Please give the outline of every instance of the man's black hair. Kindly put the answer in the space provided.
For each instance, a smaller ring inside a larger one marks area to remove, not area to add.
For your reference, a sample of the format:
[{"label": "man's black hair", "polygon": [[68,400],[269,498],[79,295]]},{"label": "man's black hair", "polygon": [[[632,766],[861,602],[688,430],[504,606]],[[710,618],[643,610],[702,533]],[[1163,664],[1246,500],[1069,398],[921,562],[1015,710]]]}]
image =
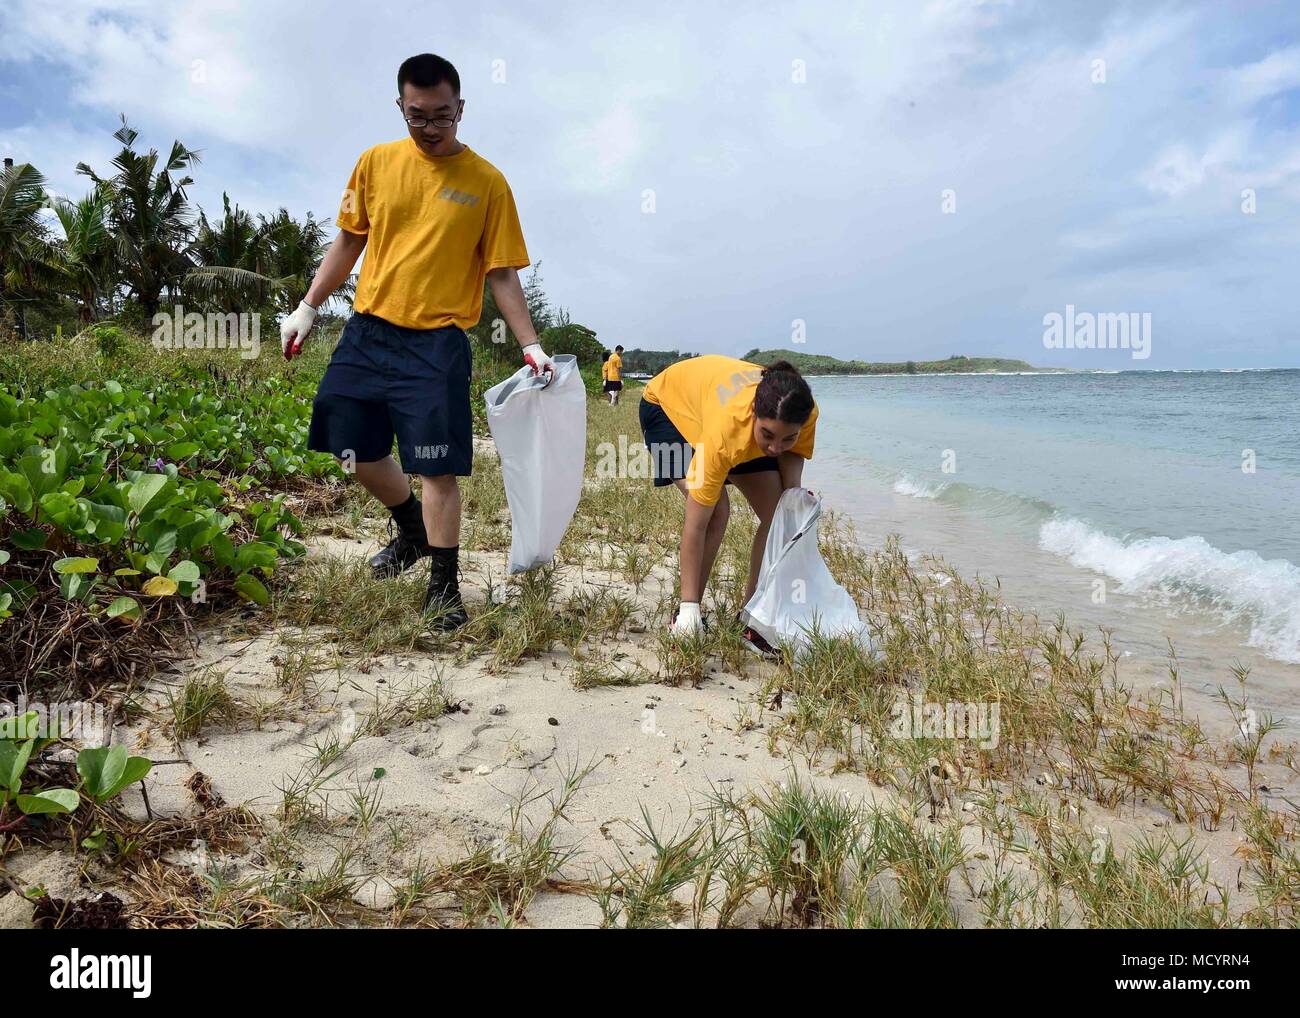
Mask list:
[{"label": "man's black hair", "polygon": [[615,351],[621,353],[624,349],[623,345],[618,345],[615,347]]},{"label": "man's black hair", "polygon": [[423,53],[406,59],[400,66],[398,74],[398,88],[400,97],[404,84],[409,83],[419,88],[432,87],[444,82],[449,83],[457,97],[460,93],[460,80],[458,72],[448,60],[431,53]]}]

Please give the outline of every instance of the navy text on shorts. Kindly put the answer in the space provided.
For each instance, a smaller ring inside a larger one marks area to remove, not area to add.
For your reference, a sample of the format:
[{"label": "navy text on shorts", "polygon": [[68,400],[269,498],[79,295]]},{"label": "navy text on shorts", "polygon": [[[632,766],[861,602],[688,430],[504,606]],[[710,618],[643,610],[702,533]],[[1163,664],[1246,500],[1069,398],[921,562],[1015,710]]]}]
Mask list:
[{"label": "navy text on shorts", "polygon": [[426,330],[403,328],[370,314],[355,313],[347,322],[314,399],[307,447],[359,462],[374,462],[390,455],[395,435],[404,472],[426,476],[471,475],[473,447],[470,399],[471,351],[467,335],[455,325]]}]

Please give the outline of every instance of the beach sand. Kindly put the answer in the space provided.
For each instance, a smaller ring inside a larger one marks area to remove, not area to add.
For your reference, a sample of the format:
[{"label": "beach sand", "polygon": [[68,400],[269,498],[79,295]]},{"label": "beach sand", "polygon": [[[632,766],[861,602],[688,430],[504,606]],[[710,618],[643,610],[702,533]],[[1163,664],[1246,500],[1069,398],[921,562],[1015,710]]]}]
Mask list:
[{"label": "beach sand", "polygon": [[[799,781],[852,803],[915,812],[902,791],[841,768],[834,753],[805,754],[773,731],[798,704],[788,691],[776,706],[763,689],[775,666],[755,656],[740,675],[715,660],[698,688],[648,683],[575,689],[573,657],[562,647],[499,669],[487,655],[460,661],[454,653],[339,654],[328,629],[259,629],[255,618],[199,630],[194,657],[156,676],[140,700],[145,713],[114,732],[113,740],[160,761],[145,781],[152,815],[194,813],[193,780],[199,772],[226,803],[246,805],[273,832],[283,821],[287,790],[305,775],[326,775],[312,788],[324,820],[293,833],[303,872],[338,866],[343,843],[353,909],[345,918],[302,917],[302,922],[385,925],[415,873],[487,849],[509,856],[523,832],[544,827],[552,809],[545,793],[562,787],[566,773],[592,766],[552,828],[556,842],[574,851],[557,879],[540,886],[521,916],[522,925],[542,927],[596,926],[603,916],[591,889],[617,870],[653,862],[642,819],[649,816],[659,836],[686,829],[716,791],[742,795]],[[1211,881],[1237,888],[1247,839],[1238,827],[1177,824],[1163,808],[1140,802],[1109,810],[1046,777],[1029,775],[1026,784],[1048,797],[1061,816],[1122,850],[1147,834],[1189,835],[1204,852]],[[1029,863],[996,847],[971,802],[982,795],[1008,796],[1010,786],[958,787],[932,820],[918,815],[919,829],[957,829],[966,859],[947,886],[954,917],[960,926],[979,926],[993,871],[1031,876]],[[675,581],[669,564],[659,563],[636,591],[616,572],[592,564],[563,565],[557,592],[609,588],[635,599],[640,621],[603,647],[605,666],[652,677],[661,670],[652,618]],[[34,849],[9,856],[8,869],[19,882],[42,883],[64,894],[108,888],[129,902],[139,892],[107,867],[71,864],[67,855]],[[238,723],[215,723],[174,745],[167,735],[168,700],[194,675],[219,675],[245,714]],[[267,879],[274,869],[264,845],[257,842],[224,854],[198,842],[166,856],[168,866],[199,873],[218,867],[228,881]],[[350,537],[343,522],[309,541],[309,562],[358,561],[377,551],[382,536],[371,523]],[[481,605],[488,582],[500,583],[505,560],[502,552],[462,552],[463,585],[471,612]],[[284,661],[305,647],[319,655],[306,685],[287,698],[281,679]],[[29,923],[31,906],[11,894],[0,899],[0,923],[18,927]],[[431,689],[445,693],[455,709],[435,716],[408,707]],[[762,896],[737,912],[732,922],[755,926],[770,914]],[[144,822],[148,810],[138,785],[122,796],[128,813]],[[453,895],[433,910],[435,924],[455,924],[460,913]],[[683,908],[674,925],[693,925],[689,884],[673,894]],[[331,741],[345,748],[322,772],[313,762]],[[1264,767],[1256,781],[1281,788],[1288,770]],[[372,814],[363,824],[352,792],[371,798]],[[422,583],[424,570],[414,569],[402,583]]]}]

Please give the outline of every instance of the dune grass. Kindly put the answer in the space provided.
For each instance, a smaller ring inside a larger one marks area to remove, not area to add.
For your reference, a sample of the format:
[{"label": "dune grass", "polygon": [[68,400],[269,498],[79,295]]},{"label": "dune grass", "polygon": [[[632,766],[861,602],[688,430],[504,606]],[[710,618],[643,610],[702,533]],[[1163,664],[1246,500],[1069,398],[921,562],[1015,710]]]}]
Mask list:
[{"label": "dune grass", "polygon": [[[1296,919],[1296,815],[1259,807],[1252,786],[1260,762],[1295,759],[1275,738],[1271,720],[1232,741],[1215,739],[1170,693],[1144,693],[1124,685],[1107,635],[1091,642],[1061,619],[1046,622],[1004,604],[995,588],[966,580],[937,558],[909,559],[894,542],[873,551],[860,546],[846,521],[829,512],[821,528],[821,550],[833,574],[857,599],[880,653],[817,635],[801,654],[762,664],[741,644],[736,623],[756,520],[739,498],[704,602],[708,631],[693,640],[670,639],[665,628],[678,597],[673,578],[682,507],[675,489],[653,489],[643,477],[590,478],[554,566],[518,578],[484,577],[472,624],[456,637],[431,636],[412,620],[420,591],[413,581],[375,584],[356,567],[329,560],[304,566],[292,597],[277,603],[277,624],[325,628],[364,653],[430,650],[464,660],[485,654],[496,670],[540,654],[568,656],[572,683],[580,690],[646,682],[699,686],[717,669],[753,679],[773,752],[814,760],[827,773],[861,773],[894,795],[894,807],[854,806],[800,785],[708,798],[693,821],[669,832],[646,813],[628,831],[653,849],[651,862],[608,868],[591,893],[607,925],[730,924],[881,926],[1168,926],[1284,925]],[[496,463],[484,455],[464,488],[467,548],[498,552],[509,546],[508,512]],[[899,702],[998,708],[996,740],[897,737]],[[1246,894],[1215,884],[1194,834],[1240,822],[1248,836]],[[588,454],[638,440],[634,398],[615,408],[590,404]],[[1088,818],[1096,810],[1135,814],[1140,809],[1168,816],[1169,829],[1119,845],[1099,836]],[[657,667],[615,662],[607,650],[634,629],[649,641]],[[1226,713],[1240,720],[1250,708],[1244,675],[1234,694],[1223,694]],[[646,582],[656,572],[674,586],[646,602]],[[971,831],[986,847],[972,850]],[[582,579],[597,568],[600,582]]]}]

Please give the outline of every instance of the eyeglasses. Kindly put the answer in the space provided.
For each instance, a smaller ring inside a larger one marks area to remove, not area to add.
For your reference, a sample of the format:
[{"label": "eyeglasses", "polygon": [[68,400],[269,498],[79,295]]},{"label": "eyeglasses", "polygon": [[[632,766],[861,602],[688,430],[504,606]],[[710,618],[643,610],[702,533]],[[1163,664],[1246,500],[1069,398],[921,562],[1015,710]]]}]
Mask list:
[{"label": "eyeglasses", "polygon": [[[421,116],[407,116],[402,117],[410,127],[419,129],[431,124],[439,128],[448,128],[456,124],[456,116],[429,118]],[[457,115],[463,106],[464,99],[458,100]],[[396,101],[400,109],[402,108],[400,98]]]}]

